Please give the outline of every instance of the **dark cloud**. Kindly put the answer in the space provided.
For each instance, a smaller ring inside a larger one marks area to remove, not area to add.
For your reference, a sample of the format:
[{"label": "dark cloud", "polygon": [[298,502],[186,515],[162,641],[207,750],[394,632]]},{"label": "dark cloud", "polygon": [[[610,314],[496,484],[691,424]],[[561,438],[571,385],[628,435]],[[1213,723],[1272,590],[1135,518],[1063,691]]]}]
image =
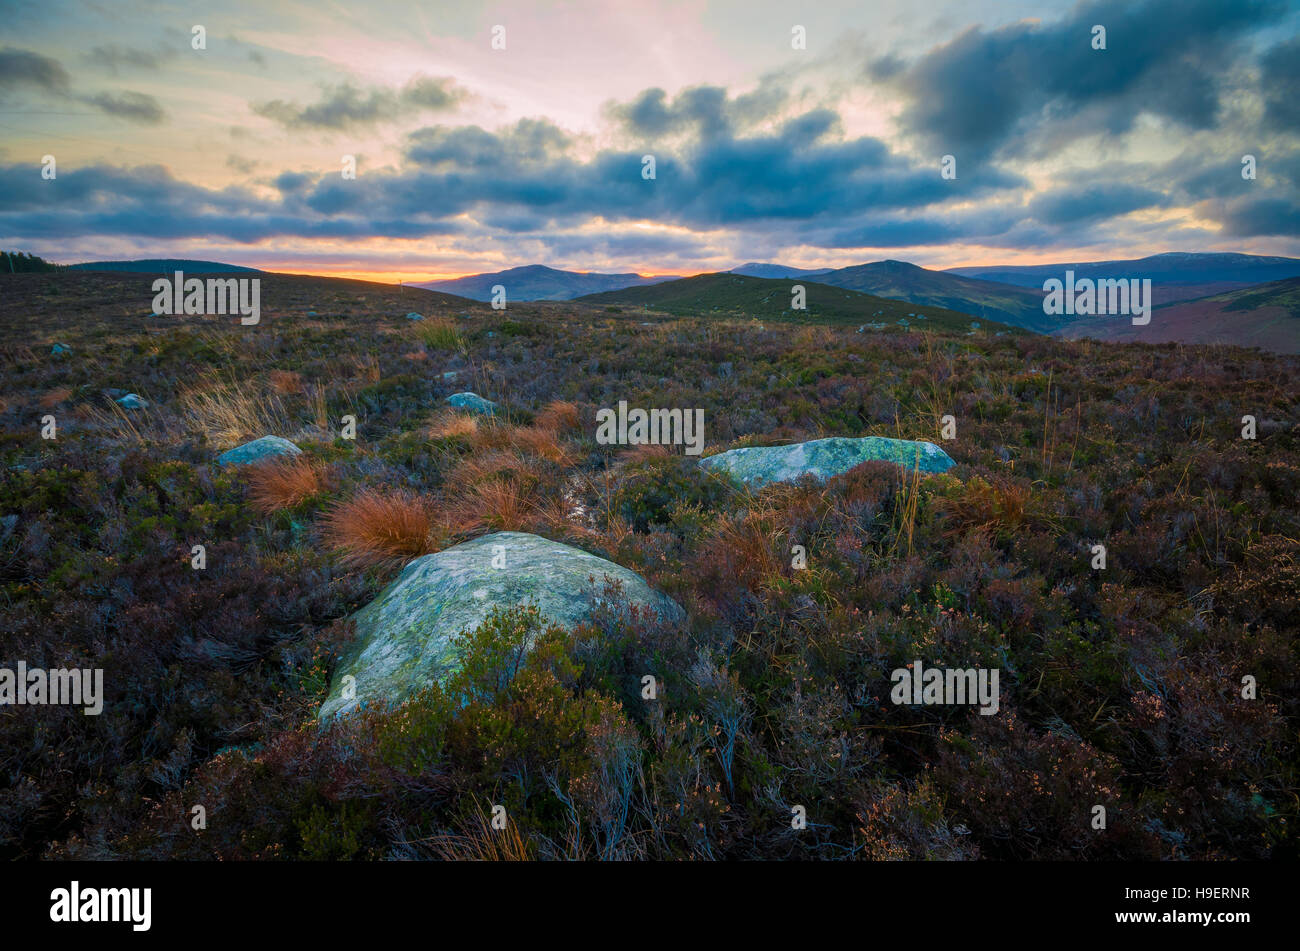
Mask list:
[{"label": "dark cloud", "polygon": [[1119,182],[1113,182],[1055,189],[1038,195],[1029,202],[1028,211],[1034,218],[1047,223],[1062,224],[1117,217],[1142,209],[1164,207],[1171,203],[1168,195],[1155,189]]},{"label": "dark cloud", "polygon": [[1300,131],[1300,36],[1271,48],[1264,56],[1261,62],[1261,85],[1266,107],[1265,118],[1275,131]]},{"label": "dark cloud", "polygon": [[1226,232],[1235,237],[1280,236],[1300,237],[1300,203],[1293,199],[1262,197],[1244,200],[1231,204],[1221,218]]},{"label": "dark cloud", "polygon": [[109,44],[94,47],[87,56],[88,61],[105,69],[116,75],[120,68],[124,67],[147,70],[157,70],[163,61],[170,59],[176,55],[173,49],[163,48],[153,51],[113,44]]},{"label": "dark cloud", "polygon": [[97,108],[109,115],[148,125],[160,124],[165,118],[164,110],[154,97],[133,91],[125,91],[117,94],[107,92],[81,97],[81,101]]},{"label": "dark cloud", "polygon": [[68,73],[57,60],[37,53],[12,47],[0,48],[0,95],[11,89],[29,87],[57,94],[66,94],[70,84]]},{"label": "dark cloud", "polygon": [[[1240,39],[1250,32],[1279,19],[1288,9],[1283,0],[1243,0],[1229,4],[1214,0],[1150,0],[1137,4],[1122,0],[1105,0],[1079,5],[1069,16],[1049,24],[1022,22],[987,31],[976,26],[902,67],[888,59],[867,68],[879,79],[889,78],[907,99],[904,125],[943,151],[980,157],[1022,153],[1037,126],[1086,117],[1099,129],[1117,134],[1129,129],[1140,114],[1155,115],[1193,129],[1212,128],[1219,118],[1224,79],[1241,54]],[[1106,27],[1106,50],[1092,49],[1092,26]]]},{"label": "dark cloud", "polygon": [[731,98],[723,87],[705,85],[683,89],[671,102],[662,88],[647,89],[629,103],[609,103],[606,107],[606,114],[635,137],[649,139],[689,132],[703,138],[728,135],[776,115],[788,99],[788,92],[775,82],[766,81],[753,91]]},{"label": "dark cloud", "polygon": [[339,130],[395,119],[403,115],[422,110],[446,111],[456,107],[468,95],[450,78],[416,76],[399,90],[385,87],[360,88],[348,83],[326,88],[319,102],[304,106],[280,100],[249,104],[254,112],[290,129],[310,129]]}]

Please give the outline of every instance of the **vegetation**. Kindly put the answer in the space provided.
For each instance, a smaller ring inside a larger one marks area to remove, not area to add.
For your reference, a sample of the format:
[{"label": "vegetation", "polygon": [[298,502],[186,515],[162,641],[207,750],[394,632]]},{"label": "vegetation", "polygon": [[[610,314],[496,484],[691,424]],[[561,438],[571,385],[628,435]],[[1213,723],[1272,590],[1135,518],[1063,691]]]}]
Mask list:
[{"label": "vegetation", "polygon": [[[931,330],[968,331],[973,324],[988,333],[1024,333],[1018,328],[936,306],[921,305],[876,296],[851,289],[831,286],[806,279],[769,279],[729,273],[713,273],[652,285],[638,286],[581,297],[579,301],[602,306],[640,307],[679,316],[729,316],[823,324],[873,324],[873,331],[898,324],[922,325]],[[796,284],[805,288],[805,310],[792,308],[792,289]],[[1042,317],[1040,300],[1037,316]]]},{"label": "vegetation", "polygon": [[[511,305],[505,314],[446,295],[347,281],[263,275],[261,325],[241,326],[236,318],[150,317],[150,274],[0,274],[0,666],[103,668],[103,714],[62,706],[7,707],[0,716],[0,853],[7,858],[370,859],[395,858],[1221,859],[1295,855],[1300,707],[1300,358],[1225,347],[1092,343],[913,322],[863,334],[837,317],[819,325],[815,290],[806,322],[754,321],[747,295],[674,318],[575,302]],[[599,607],[590,625],[566,633],[526,608],[499,612],[464,638],[462,671],[395,710],[367,712],[320,731],[313,720],[353,614],[395,576],[405,558],[506,526],[571,543],[637,571],[688,610],[678,626]],[[943,415],[958,420],[950,472],[925,478],[872,462],[822,484],[805,481],[749,493],[706,473],[678,450],[597,445],[594,412],[622,400],[640,407],[703,407],[709,450],[847,434],[938,440]],[[891,671],[920,659],[928,666],[998,668],[1001,710],[892,704]],[[239,470],[215,465],[222,449],[270,433],[295,440],[304,456]],[[497,418],[451,412],[445,396],[470,388],[499,405]],[[122,410],[112,399],[125,390],[147,398],[147,410]],[[1241,439],[1242,416],[1257,418],[1257,439]],[[1092,828],[1094,805],[1106,805],[1107,829]],[[343,416],[356,416],[356,440],[342,438]],[[206,568],[192,568],[193,545],[206,546]],[[1246,676],[1259,683],[1258,700],[1241,696]],[[1108,551],[1105,570],[1091,567],[1097,543]]]}]

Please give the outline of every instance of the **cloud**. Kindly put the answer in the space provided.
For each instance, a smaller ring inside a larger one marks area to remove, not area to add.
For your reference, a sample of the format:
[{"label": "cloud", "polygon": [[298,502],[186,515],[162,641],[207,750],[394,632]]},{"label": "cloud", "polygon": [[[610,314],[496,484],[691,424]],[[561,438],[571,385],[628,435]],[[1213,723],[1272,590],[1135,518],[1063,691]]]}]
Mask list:
[{"label": "cloud", "polygon": [[153,125],[161,123],[165,117],[164,110],[155,98],[146,94],[130,91],[125,91],[118,94],[104,92],[94,95],[80,97],[82,102],[94,106],[109,115],[118,117],[142,124]]},{"label": "cloud", "polygon": [[0,95],[11,89],[29,87],[60,95],[67,93],[70,85],[69,75],[57,60],[37,53],[12,47],[0,48]]},{"label": "cloud", "polygon": [[1265,120],[1278,129],[1292,132],[1300,131],[1300,36],[1272,47],[1263,57],[1261,63],[1261,84],[1266,104]]},{"label": "cloud", "polygon": [[[1150,0],[1139,4],[1118,0],[1080,4],[1068,16],[1051,23],[1021,22],[990,30],[974,27],[902,66],[890,57],[868,65],[871,75],[888,81],[905,99],[902,126],[932,145],[952,153],[980,158],[1025,153],[1037,128],[1075,120],[1082,131],[1126,132],[1143,113],[1192,129],[1212,128],[1219,119],[1222,94],[1229,72],[1243,54],[1242,37],[1284,16],[1287,5],[1279,0],[1242,0],[1230,4],[1212,0]],[[1106,27],[1106,50],[1091,47],[1093,25]]]},{"label": "cloud", "polygon": [[683,89],[671,102],[663,88],[648,88],[629,103],[606,103],[605,113],[634,137],[653,138],[691,131],[703,139],[733,134],[736,130],[775,116],[788,99],[788,93],[774,81],[768,80],[752,92],[731,98],[725,89],[719,86],[705,85]]},{"label": "cloud", "polygon": [[165,47],[152,51],[115,44],[107,44],[94,47],[86,57],[88,61],[107,70],[116,75],[121,67],[146,70],[157,70],[164,61],[169,60],[176,55],[174,50]]},{"label": "cloud", "polygon": [[1300,236],[1300,203],[1293,199],[1273,198],[1255,198],[1232,203],[1220,217],[1227,233],[1236,237],[1273,236]]},{"label": "cloud", "polygon": [[1159,190],[1117,181],[1079,186],[1068,186],[1039,194],[1029,202],[1028,211],[1035,219],[1052,224],[1064,224],[1119,217],[1141,209],[1165,207],[1171,203],[1169,196]]},{"label": "cloud", "polygon": [[393,120],[403,115],[423,110],[444,111],[453,109],[466,99],[468,94],[449,77],[416,76],[399,90],[383,87],[359,88],[349,83],[324,88],[320,101],[305,106],[281,100],[249,104],[254,112],[289,129],[312,129],[339,130]]}]

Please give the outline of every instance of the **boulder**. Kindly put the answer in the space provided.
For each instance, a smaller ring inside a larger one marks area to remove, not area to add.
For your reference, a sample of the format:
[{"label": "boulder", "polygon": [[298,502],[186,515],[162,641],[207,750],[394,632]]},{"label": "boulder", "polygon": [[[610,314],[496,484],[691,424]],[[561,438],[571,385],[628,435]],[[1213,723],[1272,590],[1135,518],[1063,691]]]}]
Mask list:
[{"label": "boulder", "polygon": [[454,407],[490,416],[495,415],[496,404],[479,396],[472,392],[467,391],[451,395],[447,399],[448,404]]},{"label": "boulder", "polygon": [[219,455],[216,461],[219,465],[242,465],[260,462],[265,459],[280,455],[297,455],[303,451],[292,442],[279,436],[268,435],[244,444]]},{"label": "boulder", "polygon": [[892,462],[909,470],[916,468],[928,473],[944,472],[956,463],[945,452],[931,442],[902,440],[883,437],[846,438],[834,437],[781,446],[740,448],[703,458],[700,464],[725,473],[754,489],[775,483],[792,481],[808,473],[821,480],[843,473],[861,463],[874,460]]},{"label": "boulder", "polygon": [[[636,573],[582,550],[527,533],[499,531],[411,561],[400,574],[376,599],[353,615],[356,632],[339,659],[327,697],[318,714],[323,724],[361,706],[398,704],[414,692],[442,680],[459,668],[459,658],[453,637],[477,628],[494,608],[507,609],[535,602],[544,621],[570,629],[588,618],[593,601],[601,595],[605,575],[622,583],[622,603],[649,609],[668,622],[683,619],[684,611],[670,598],[654,590]],[[345,676],[355,677],[355,698],[344,698],[341,685]],[[494,558],[505,568],[493,567]]]}]

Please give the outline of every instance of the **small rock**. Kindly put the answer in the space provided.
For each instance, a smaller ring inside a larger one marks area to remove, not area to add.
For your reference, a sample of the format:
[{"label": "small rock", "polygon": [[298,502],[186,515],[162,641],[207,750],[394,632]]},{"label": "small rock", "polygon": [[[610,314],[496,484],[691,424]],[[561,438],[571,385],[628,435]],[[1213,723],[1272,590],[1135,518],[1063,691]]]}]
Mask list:
[{"label": "small rock", "polygon": [[303,451],[289,440],[273,435],[268,435],[244,444],[219,455],[216,460],[218,465],[242,465],[254,463],[279,455],[298,455]]},{"label": "small rock", "polygon": [[496,404],[468,391],[451,395],[447,399],[448,404],[454,407],[490,416],[495,416]]}]

